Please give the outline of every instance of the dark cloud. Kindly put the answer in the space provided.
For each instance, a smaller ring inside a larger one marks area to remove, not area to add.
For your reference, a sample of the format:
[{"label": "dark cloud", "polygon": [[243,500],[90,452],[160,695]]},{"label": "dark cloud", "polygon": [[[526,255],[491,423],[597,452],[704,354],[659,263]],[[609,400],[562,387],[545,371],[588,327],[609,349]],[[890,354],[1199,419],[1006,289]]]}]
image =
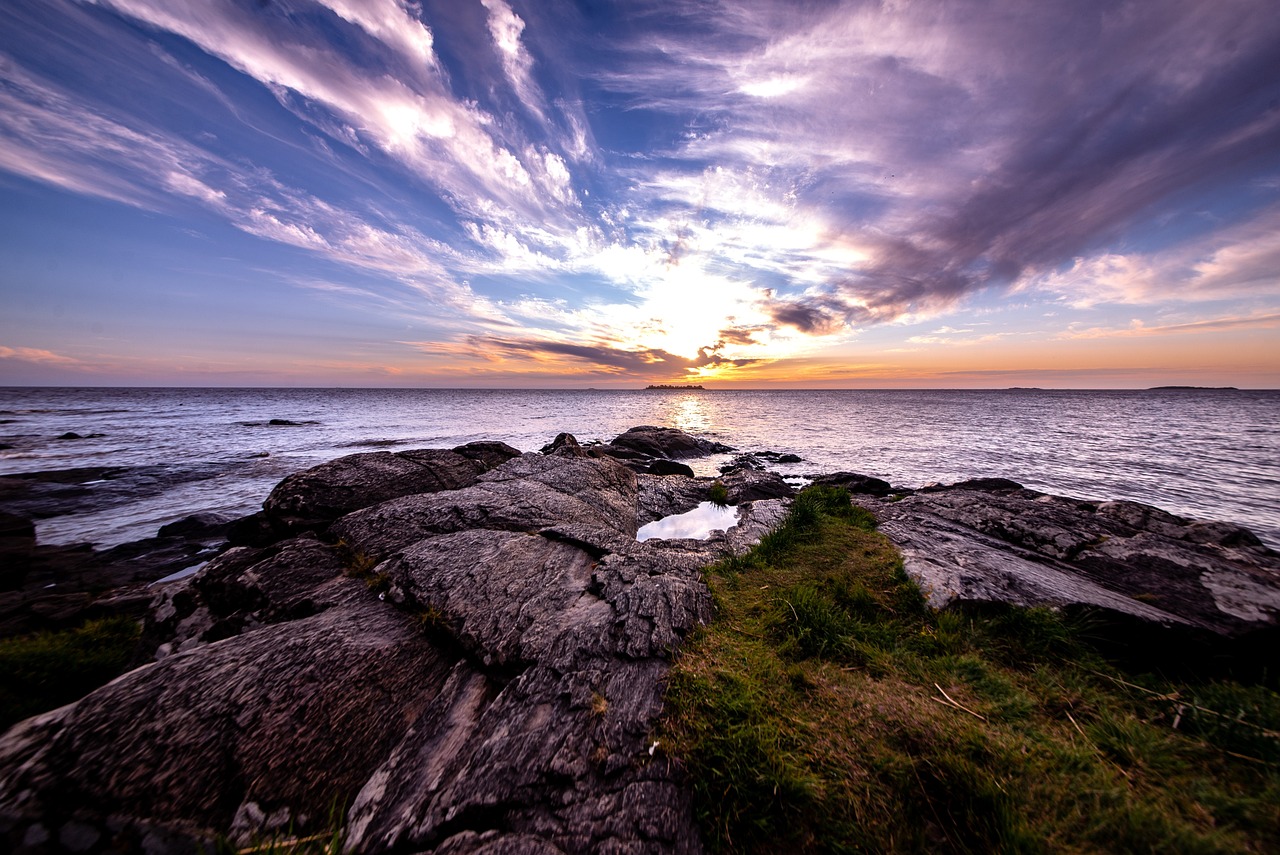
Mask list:
[{"label": "dark cloud", "polygon": [[688,371],[702,367],[744,366],[761,361],[754,359],[727,359],[713,349],[701,348],[696,358],[688,358],[660,349],[642,349],[630,350],[603,345],[581,345],[532,339],[517,339],[492,336],[471,336],[466,341],[475,353],[492,354],[496,351],[508,357],[536,359],[543,355],[567,356],[584,362],[613,374],[621,373],[641,377],[669,376],[674,372]]},{"label": "dark cloud", "polygon": [[716,350],[727,344],[749,345],[758,343],[755,335],[762,331],[762,327],[730,327],[718,331],[719,339]]}]

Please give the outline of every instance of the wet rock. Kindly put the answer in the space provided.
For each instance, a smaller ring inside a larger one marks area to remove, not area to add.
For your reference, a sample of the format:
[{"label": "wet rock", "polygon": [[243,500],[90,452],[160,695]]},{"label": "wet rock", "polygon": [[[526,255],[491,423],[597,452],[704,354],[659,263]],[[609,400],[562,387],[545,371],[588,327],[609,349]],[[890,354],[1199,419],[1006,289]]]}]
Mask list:
[{"label": "wet rock", "polygon": [[475,441],[453,448],[454,452],[470,459],[480,462],[485,466],[486,470],[495,468],[505,462],[521,455],[519,450],[505,443],[496,441]]},{"label": "wet rock", "polygon": [[697,457],[717,453],[732,451],[730,447],[717,442],[690,435],[678,429],[654,426],[638,426],[630,429],[612,440],[611,445],[618,448],[626,449],[654,458],[682,458]]},{"label": "wet rock", "polygon": [[562,432],[556,436],[552,443],[542,446],[541,454],[562,457],[585,457],[590,456],[586,449],[582,447],[573,434]]},{"label": "wet rock", "polygon": [[843,487],[852,494],[861,495],[886,496],[893,492],[905,492],[895,490],[889,483],[881,479],[870,476],[849,472],[838,472],[812,476],[812,484]]},{"label": "wet rock", "polygon": [[687,465],[671,460],[661,459],[651,462],[646,468],[646,472],[649,474],[662,476],[681,475],[688,477],[694,477],[694,471]]},{"label": "wet rock", "polygon": [[57,437],[58,440],[77,440],[84,439],[85,437],[75,432],[71,432],[69,431]]},{"label": "wet rock", "polygon": [[740,469],[723,476],[720,480],[725,487],[731,504],[739,504],[744,502],[765,499],[791,498],[796,492],[778,473],[768,472],[759,472],[748,469]]},{"label": "wet rock", "polygon": [[176,537],[192,540],[202,540],[224,538],[232,519],[217,513],[199,512],[163,526],[158,531],[158,537]]}]

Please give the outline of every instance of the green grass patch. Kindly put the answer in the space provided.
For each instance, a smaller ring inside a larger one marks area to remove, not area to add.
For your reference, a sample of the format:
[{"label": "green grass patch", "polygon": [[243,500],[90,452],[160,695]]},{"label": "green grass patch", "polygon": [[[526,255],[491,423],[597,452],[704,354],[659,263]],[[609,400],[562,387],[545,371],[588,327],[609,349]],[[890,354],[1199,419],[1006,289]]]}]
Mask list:
[{"label": "green grass patch", "polygon": [[137,621],[124,616],[90,621],[75,629],[37,634],[0,640],[0,731],[30,716],[56,708],[79,698],[122,673],[133,655],[140,635],[140,626]]},{"label": "green grass patch", "polygon": [[1269,688],[1226,683],[1191,686],[1122,672],[1096,655],[1086,642],[1089,630],[1048,609],[993,609],[981,613],[933,612],[905,573],[898,553],[842,489],[812,488],[799,494],[786,521],[750,553],[708,568],[717,617],[681,651],[668,684],[661,740],[685,765],[707,844],[717,852],[1255,852],[1280,851],[1280,698]]}]

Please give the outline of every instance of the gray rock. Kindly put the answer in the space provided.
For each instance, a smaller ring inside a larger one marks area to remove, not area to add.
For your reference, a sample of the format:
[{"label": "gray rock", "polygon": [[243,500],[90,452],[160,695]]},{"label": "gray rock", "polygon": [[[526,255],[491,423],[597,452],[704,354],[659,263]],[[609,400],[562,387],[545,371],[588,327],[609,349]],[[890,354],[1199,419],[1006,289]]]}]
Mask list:
[{"label": "gray rock", "polygon": [[857,501],[876,513],[882,531],[902,549],[906,570],[921,584],[933,605],[941,607],[953,602],[1001,602],[1026,605],[1085,606],[1157,626],[1180,627],[1228,639],[1275,628],[1280,611],[1280,559],[1246,530],[1224,523],[1189,521],[1135,502],[1090,502],[1042,494],[1001,479],[984,479],[946,487],[931,487],[895,502],[861,497]]},{"label": "gray rock", "polygon": [[532,453],[511,460],[480,478],[474,486],[449,492],[402,497],[347,516],[332,527],[332,533],[358,550],[379,559],[429,536],[478,528],[520,531],[534,530],[569,523],[585,523],[612,529],[631,538],[636,532],[636,476],[623,465],[608,459],[550,457]]},{"label": "gray rock", "polygon": [[[191,851],[221,832],[241,843],[256,832],[290,827],[296,835],[324,830],[334,800],[348,805],[346,840],[354,852],[698,852],[701,848],[679,771],[650,741],[673,649],[710,614],[711,600],[699,571],[714,556],[745,547],[781,515],[784,501],[744,506],[744,524],[711,541],[637,543],[637,477],[615,460],[526,455],[512,459],[463,489],[399,498],[347,515],[333,529],[351,539],[340,550],[306,534],[264,549],[232,548],[184,583],[161,591],[147,631],[173,651],[66,707],[22,723],[0,738],[0,838],[21,851],[25,839],[49,841],[52,829],[73,843],[136,851]],[[386,583],[385,598],[343,569],[344,553],[366,547],[387,556],[380,566],[360,571]],[[686,481],[704,492],[707,486],[682,477],[640,476],[648,483]]]},{"label": "gray rock", "polygon": [[350,800],[441,687],[450,667],[407,617],[368,597],[363,602],[290,623],[269,627],[136,669],[76,703],[20,723],[0,739],[0,809],[31,824],[59,825],[73,820],[104,829],[109,818],[125,818],[127,827],[159,826],[173,832],[227,831],[246,802],[289,809],[297,834],[324,830],[332,804]]},{"label": "gray rock", "polygon": [[612,440],[611,445],[619,448],[628,449],[653,458],[683,458],[704,456],[709,454],[733,451],[730,447],[713,441],[693,436],[674,428],[651,426],[638,426],[630,429]]},{"label": "gray rock", "polygon": [[700,503],[708,500],[709,490],[712,482],[696,480],[690,477],[678,475],[662,476],[638,474],[636,478],[638,494],[638,524],[643,525],[673,514],[683,513],[693,509]]},{"label": "gray rock", "polygon": [[731,504],[739,504],[743,502],[767,499],[789,498],[795,495],[795,491],[778,473],[757,471],[749,469],[739,469],[723,475],[720,481],[725,486]]},{"label": "gray rock", "polygon": [[881,479],[870,476],[849,472],[837,472],[812,476],[811,483],[819,485],[837,486],[847,489],[851,494],[858,495],[863,494],[877,496],[886,496],[895,490],[889,483]]},{"label": "gray rock", "polygon": [[273,490],[264,503],[264,509],[268,517],[295,531],[322,526],[350,512],[401,496],[457,489],[470,485],[488,468],[485,463],[454,451],[439,449],[424,449],[399,452],[373,452],[350,455],[314,467],[286,478]]}]

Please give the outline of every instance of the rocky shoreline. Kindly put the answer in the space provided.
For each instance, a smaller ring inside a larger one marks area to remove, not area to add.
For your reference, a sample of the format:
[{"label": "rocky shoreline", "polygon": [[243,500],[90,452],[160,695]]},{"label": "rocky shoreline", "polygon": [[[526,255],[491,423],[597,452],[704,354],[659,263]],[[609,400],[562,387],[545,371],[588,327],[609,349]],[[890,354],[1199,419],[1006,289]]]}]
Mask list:
[{"label": "rocky shoreline", "polygon": [[[348,847],[362,852],[698,852],[701,848],[678,767],[652,741],[665,675],[678,644],[712,613],[700,568],[748,548],[783,517],[793,488],[769,469],[770,452],[740,455],[719,479],[694,478],[681,459],[733,450],[675,430],[645,426],[592,446],[563,433],[537,454],[486,441],[453,448],[354,454],[287,477],[270,493],[261,512],[240,520],[193,519],[147,542],[78,556],[39,547],[19,517],[3,520],[6,591],[0,595],[0,627],[7,635],[108,613],[137,615],[145,621],[138,667],[75,703],[20,723],[0,738],[0,837],[12,851],[193,851],[223,833],[239,844],[270,832],[324,833],[338,805]],[[1225,667],[1275,667],[1280,601],[1280,557],[1238,525],[1186,520],[1138,503],[1085,501],[1042,494],[998,478],[910,491],[855,473],[826,473],[814,480],[846,487],[903,553],[906,569],[937,607],[1047,606],[1089,613],[1119,652]],[[741,511],[738,526],[703,540],[635,540],[639,526],[705,503],[716,479]],[[208,557],[199,573],[148,589],[145,584]],[[72,593],[42,594],[47,578],[74,579]]]}]

